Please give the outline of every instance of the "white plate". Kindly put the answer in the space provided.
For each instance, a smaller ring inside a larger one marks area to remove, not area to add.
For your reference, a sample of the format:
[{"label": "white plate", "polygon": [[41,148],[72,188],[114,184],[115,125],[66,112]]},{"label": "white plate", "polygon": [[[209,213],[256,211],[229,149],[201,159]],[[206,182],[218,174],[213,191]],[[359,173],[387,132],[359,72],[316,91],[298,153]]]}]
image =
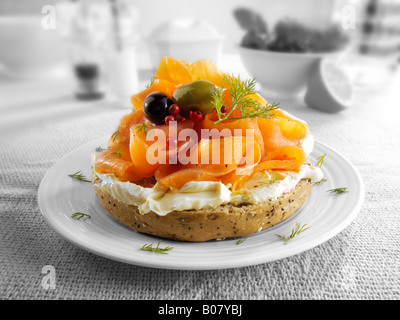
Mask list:
[{"label": "white plate", "polygon": [[[83,146],[67,155],[59,161],[45,174],[38,191],[38,202],[46,221],[63,237],[78,246],[88,251],[107,258],[131,264],[157,268],[197,270],[232,268],[259,264],[288,257],[305,251],[319,245],[335,236],[350,224],[360,210],[364,196],[364,187],[361,177],[353,165],[336,151],[317,141],[310,159],[314,164],[317,157],[326,154],[322,168],[326,182],[313,187],[313,191],[305,204],[298,210],[294,216],[264,231],[247,237],[245,241],[238,245],[238,239],[218,240],[201,243],[190,243],[161,239],[160,247],[170,246],[174,248],[167,254],[160,254],[139,250],[143,245],[152,243],[157,244],[160,238],[138,233],[122,225],[112,218],[101,206],[94,192],[91,184],[73,179],[67,175],[80,171],[87,177],[91,176],[90,151],[105,144],[106,139],[99,139]],[[294,238],[285,245],[283,240],[275,234],[289,235],[296,222],[308,225],[309,229]],[[89,213],[92,218],[84,220],[75,220],[70,217],[73,212]],[[349,192],[337,195],[326,191],[337,187],[347,187]]]}]

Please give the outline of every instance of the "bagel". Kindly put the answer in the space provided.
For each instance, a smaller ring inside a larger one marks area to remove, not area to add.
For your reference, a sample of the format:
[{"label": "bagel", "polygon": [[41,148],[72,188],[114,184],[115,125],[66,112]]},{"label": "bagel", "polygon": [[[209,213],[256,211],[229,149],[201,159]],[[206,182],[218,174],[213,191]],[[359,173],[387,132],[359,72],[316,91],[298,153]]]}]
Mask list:
[{"label": "bagel", "polygon": [[94,189],[102,207],[116,220],[126,226],[138,232],[174,240],[192,242],[202,242],[217,239],[233,238],[247,236],[268,228],[292,216],[306,201],[312,190],[312,181],[308,179],[303,179],[298,182],[294,189],[289,192],[284,193],[276,199],[269,199],[259,204],[241,204],[237,206],[229,203],[212,208],[195,210],[173,211],[163,216],[159,215],[152,211],[144,214],[140,213],[138,207],[134,205],[129,205],[114,198],[102,190],[101,181],[98,177],[94,176],[92,181]]}]

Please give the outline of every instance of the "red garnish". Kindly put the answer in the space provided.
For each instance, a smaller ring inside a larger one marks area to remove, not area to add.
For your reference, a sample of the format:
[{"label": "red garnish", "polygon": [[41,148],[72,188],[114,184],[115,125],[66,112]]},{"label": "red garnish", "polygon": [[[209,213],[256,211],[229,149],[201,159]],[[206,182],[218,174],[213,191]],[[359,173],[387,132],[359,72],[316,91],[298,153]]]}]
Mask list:
[{"label": "red garnish", "polygon": [[190,118],[193,122],[197,122],[202,120],[203,119],[203,115],[202,112],[198,111],[190,111]]},{"label": "red garnish", "polygon": [[168,125],[170,121],[175,121],[175,116],[171,115],[169,115],[165,117],[165,123]]},{"label": "red garnish", "polygon": [[221,109],[221,113],[225,114],[228,110],[229,109],[225,106],[222,106]]},{"label": "red garnish", "polygon": [[179,114],[180,110],[179,106],[176,104],[172,104],[169,108],[169,114],[176,116]]}]

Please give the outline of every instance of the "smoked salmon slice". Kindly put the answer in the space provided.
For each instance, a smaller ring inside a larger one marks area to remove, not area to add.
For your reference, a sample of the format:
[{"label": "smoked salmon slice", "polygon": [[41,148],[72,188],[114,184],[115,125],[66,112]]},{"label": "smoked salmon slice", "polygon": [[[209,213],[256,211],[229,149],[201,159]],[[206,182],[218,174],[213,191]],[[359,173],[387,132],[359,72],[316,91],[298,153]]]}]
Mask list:
[{"label": "smoked salmon slice", "polygon": [[183,60],[175,59],[165,56],[161,60],[155,74],[154,79],[162,79],[178,85],[182,85],[188,83],[192,81],[192,76],[190,70],[190,64]]},{"label": "smoked salmon slice", "polygon": [[191,76],[191,81],[202,80],[207,80],[213,83],[217,86],[221,86],[223,81],[223,76],[222,74],[214,64],[207,60],[203,59],[194,62],[190,65],[189,69]]},{"label": "smoked salmon slice", "polygon": [[255,166],[252,171],[251,175],[243,175],[239,176],[233,172],[221,178],[221,181],[226,184],[230,183],[234,189],[239,189],[243,188],[244,184],[256,173],[262,171],[270,170],[287,171],[298,171],[303,163],[306,161],[306,156],[304,152],[300,147],[294,146],[285,146],[274,150],[265,157],[265,159]]},{"label": "smoked salmon slice", "polygon": [[120,121],[118,128],[114,133],[109,140],[109,146],[121,143],[122,142],[129,142],[130,136],[130,131],[131,127],[146,122],[147,119],[144,113],[143,109],[140,109],[132,112],[124,116]]},{"label": "smoked salmon slice", "polygon": [[[132,164],[141,177],[147,177],[154,176],[156,170],[160,164],[164,164],[169,162],[170,156],[175,154],[177,149],[178,149],[187,141],[179,141],[179,133],[184,132],[183,129],[193,129],[193,123],[190,119],[185,121],[175,122],[176,126],[174,130],[173,125],[160,125],[154,126],[143,124],[136,126],[132,126],[130,131],[129,148]],[[176,142],[176,146],[172,147],[171,148],[172,142]]]},{"label": "smoked salmon slice", "polygon": [[[156,170],[155,175],[156,180],[163,185],[172,189],[179,189],[189,181],[220,181],[219,177],[227,174],[235,170],[240,167],[242,168],[256,165],[261,160],[261,153],[258,143],[254,140],[239,136],[225,138],[221,138],[218,144],[214,142],[217,139],[202,139],[196,147],[194,154],[197,159],[193,159],[186,165],[179,164],[175,165],[162,165]],[[248,148],[250,144],[253,148]],[[251,149],[251,153],[247,152]]]},{"label": "smoked salmon slice", "polygon": [[265,150],[262,133],[258,126],[257,118],[246,118],[235,120],[226,120],[222,122],[215,124],[218,119],[217,113],[213,112],[206,115],[203,120],[198,126],[198,131],[202,129],[207,129],[211,130],[215,129],[220,133],[229,132],[231,136],[237,135],[246,136],[247,134],[253,136],[256,141],[258,142],[262,157],[265,153]]},{"label": "smoked salmon slice", "polygon": [[131,161],[129,149],[129,144],[123,142],[111,146],[97,157],[95,163],[95,168],[96,172],[106,174],[115,174],[120,180],[125,181],[130,181],[134,182],[141,179],[137,174]]},{"label": "smoked salmon slice", "polygon": [[289,145],[292,146],[298,146],[303,138],[306,136],[308,128],[301,122],[289,119],[276,117],[269,119],[257,118],[258,124],[258,128],[260,129],[264,144],[265,152],[267,154],[278,148]]}]

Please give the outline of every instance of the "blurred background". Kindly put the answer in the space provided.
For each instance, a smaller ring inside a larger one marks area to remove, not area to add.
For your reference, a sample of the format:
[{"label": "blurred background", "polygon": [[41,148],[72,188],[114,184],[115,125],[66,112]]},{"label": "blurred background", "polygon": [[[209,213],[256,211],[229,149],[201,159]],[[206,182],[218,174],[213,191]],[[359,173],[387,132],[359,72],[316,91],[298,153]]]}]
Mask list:
[{"label": "blurred background", "polygon": [[[400,52],[400,0],[283,0],[279,1],[269,0],[167,0],[126,1],[120,0],[0,0],[0,85],[12,81],[37,81],[45,79],[69,79],[65,84],[76,99],[85,100],[100,99],[113,99],[128,105],[130,95],[142,89],[151,78],[162,56],[166,55],[192,62],[201,58],[212,60],[224,71],[242,74],[247,77],[255,77],[259,83],[261,92],[274,99],[303,99],[308,86],[314,86],[306,103],[314,106],[327,96],[315,97],[315,91],[322,91],[315,82],[323,82],[334,97],[337,109],[343,109],[350,99],[347,90],[354,87],[372,92],[380,92],[397,74]],[[310,80],[313,67],[326,56],[335,62],[334,67],[325,67],[318,79]],[[339,87],[334,81],[347,84]]]}]

